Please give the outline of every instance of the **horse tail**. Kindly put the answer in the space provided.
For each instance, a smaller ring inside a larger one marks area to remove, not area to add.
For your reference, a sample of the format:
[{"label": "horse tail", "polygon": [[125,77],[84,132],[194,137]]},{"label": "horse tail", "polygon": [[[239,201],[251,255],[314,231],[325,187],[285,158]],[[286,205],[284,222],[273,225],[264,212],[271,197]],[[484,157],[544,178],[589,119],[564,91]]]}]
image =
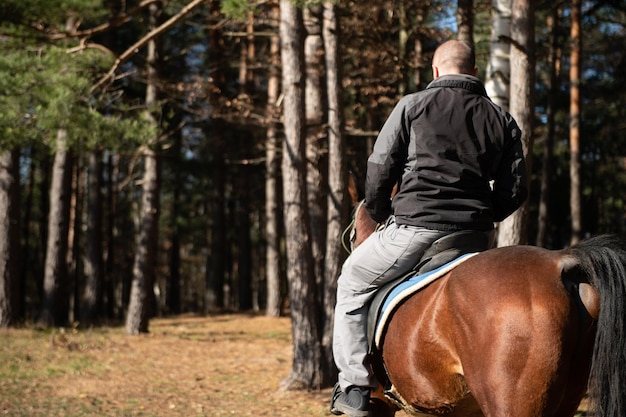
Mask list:
[{"label": "horse tail", "polygon": [[598,417],[626,416],[626,355],[626,241],[615,235],[601,235],[584,241],[570,248],[570,253],[578,259],[579,265],[599,293],[600,303],[600,313],[598,318],[588,390],[592,406]]}]

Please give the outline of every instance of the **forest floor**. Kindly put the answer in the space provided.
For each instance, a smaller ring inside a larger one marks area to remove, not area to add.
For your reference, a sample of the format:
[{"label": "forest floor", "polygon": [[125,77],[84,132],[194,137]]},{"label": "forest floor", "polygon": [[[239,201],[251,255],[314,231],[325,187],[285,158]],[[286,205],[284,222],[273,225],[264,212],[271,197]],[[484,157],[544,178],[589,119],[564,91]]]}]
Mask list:
[{"label": "forest floor", "polygon": [[[15,417],[139,416],[144,417],[222,417],[267,416],[280,417],[303,416],[313,417],[330,416],[328,412],[330,389],[308,392],[279,390],[280,382],[290,373],[292,356],[290,322],[288,318],[269,318],[261,316],[227,314],[203,317],[185,316],[150,321],[150,334],[138,336],[125,335],[122,327],[103,327],[82,331],[70,329],[39,330],[32,328],[0,330],[0,414]],[[406,417],[405,413],[398,413],[397,417]]]},{"label": "forest floor", "polygon": [[0,330],[0,415],[33,417],[46,416],[72,417],[81,416],[199,416],[216,417],[265,416],[327,416],[330,390],[285,392],[278,390],[281,380],[289,374],[292,359],[290,322],[288,318],[272,318],[244,315],[218,315],[205,317],[187,316],[150,321],[150,334],[135,336],[125,335],[122,327],[105,327],[82,331],[71,329],[37,330],[32,328]]}]

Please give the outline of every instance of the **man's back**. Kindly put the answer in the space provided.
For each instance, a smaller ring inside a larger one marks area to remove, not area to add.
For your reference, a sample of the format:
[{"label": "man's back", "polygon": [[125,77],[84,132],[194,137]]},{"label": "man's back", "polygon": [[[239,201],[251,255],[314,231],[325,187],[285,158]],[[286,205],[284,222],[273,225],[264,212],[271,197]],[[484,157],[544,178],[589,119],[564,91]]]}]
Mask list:
[{"label": "man's back", "polygon": [[[525,174],[519,128],[512,118],[489,100],[482,84],[477,78],[469,75],[446,75],[436,79],[424,91],[407,96],[401,100],[383,129],[368,163],[368,184],[386,184],[375,177],[379,173],[384,177],[388,172],[396,170],[401,185],[393,201],[393,213],[398,223],[442,230],[491,230],[494,222],[507,215],[525,198]],[[516,195],[496,196],[488,185],[491,180],[517,190]],[[401,131],[386,128],[389,126],[402,126]]]}]

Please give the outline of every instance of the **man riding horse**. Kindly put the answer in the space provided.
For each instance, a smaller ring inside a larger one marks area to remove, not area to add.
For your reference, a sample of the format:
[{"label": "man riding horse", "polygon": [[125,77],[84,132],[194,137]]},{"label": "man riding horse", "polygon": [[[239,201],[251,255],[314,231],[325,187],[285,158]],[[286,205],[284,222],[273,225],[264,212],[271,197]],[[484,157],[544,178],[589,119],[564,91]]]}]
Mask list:
[{"label": "man riding horse", "polygon": [[[382,128],[368,160],[364,206],[373,220],[381,224],[377,231],[354,250],[344,264],[338,283],[334,330],[333,353],[340,374],[331,399],[331,413],[356,417],[368,415],[370,392],[377,384],[370,371],[366,330],[369,302],[380,287],[411,270],[434,241],[459,232],[473,231],[485,242],[492,242],[494,222],[502,221],[519,207],[527,197],[527,171],[521,143],[521,132],[513,117],[490,100],[481,81],[476,77],[475,54],[470,46],[460,41],[453,40],[443,43],[435,52],[432,65],[434,79],[424,91],[407,95],[399,101]],[[391,197],[395,185],[398,191]]]}]

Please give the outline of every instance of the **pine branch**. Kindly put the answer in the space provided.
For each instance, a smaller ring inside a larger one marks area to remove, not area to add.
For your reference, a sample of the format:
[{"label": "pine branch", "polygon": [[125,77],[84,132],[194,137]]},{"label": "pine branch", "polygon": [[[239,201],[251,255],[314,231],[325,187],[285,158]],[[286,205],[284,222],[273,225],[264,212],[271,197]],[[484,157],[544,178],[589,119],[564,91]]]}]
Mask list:
[{"label": "pine branch", "polygon": [[151,40],[161,35],[181,20],[188,14],[207,0],[193,0],[180,10],[180,11],[165,22],[151,31],[127,49],[118,57],[113,65],[109,70],[91,89],[92,93],[100,89],[113,78],[115,73],[120,66],[126,62],[144,46]]}]

